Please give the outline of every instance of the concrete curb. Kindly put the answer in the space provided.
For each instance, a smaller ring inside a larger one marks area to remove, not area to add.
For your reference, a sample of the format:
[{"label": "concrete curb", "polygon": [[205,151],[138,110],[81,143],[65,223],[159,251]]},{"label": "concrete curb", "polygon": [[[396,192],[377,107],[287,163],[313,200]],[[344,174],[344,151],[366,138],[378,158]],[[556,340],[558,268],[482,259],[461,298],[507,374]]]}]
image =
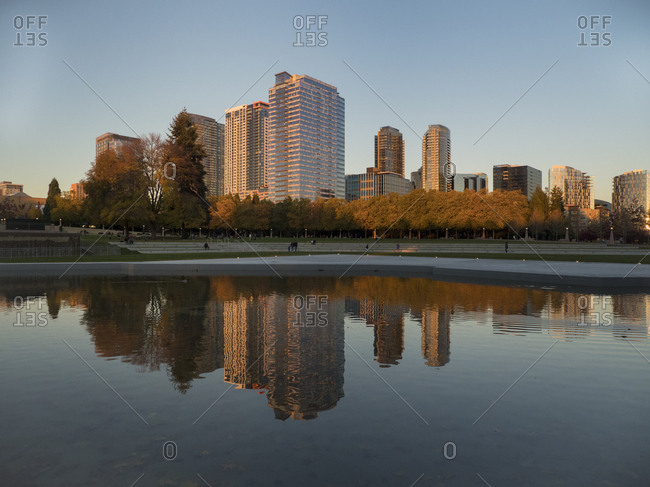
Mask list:
[{"label": "concrete curb", "polygon": [[563,288],[574,286],[585,288],[625,288],[634,292],[650,289],[650,265],[633,265],[629,264],[520,261],[484,259],[443,258],[384,256],[332,255],[311,255],[272,258],[210,259],[175,261],[75,263],[0,263],[0,281],[10,278],[22,277],[69,276],[198,276],[221,275],[343,276],[372,275],[402,277],[417,277],[437,280],[494,284],[507,284],[556,287]]}]

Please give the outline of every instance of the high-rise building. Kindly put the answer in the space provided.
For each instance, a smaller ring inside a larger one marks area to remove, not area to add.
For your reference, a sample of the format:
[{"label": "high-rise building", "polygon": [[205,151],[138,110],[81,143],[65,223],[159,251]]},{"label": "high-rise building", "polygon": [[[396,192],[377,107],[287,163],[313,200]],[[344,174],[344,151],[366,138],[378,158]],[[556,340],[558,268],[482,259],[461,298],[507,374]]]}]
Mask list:
[{"label": "high-rise building", "polygon": [[505,164],[503,165],[493,166],[493,190],[514,191],[519,190],[530,200],[537,187],[542,187],[542,175],[541,171],[526,165],[513,165]]},{"label": "high-rise building", "polygon": [[189,116],[192,123],[196,128],[198,137],[197,141],[202,144],[206,153],[203,163],[205,174],[204,178],[208,196],[220,196],[224,194],[224,124],[218,122],[213,118],[201,115],[189,113]]},{"label": "high-rise building", "polygon": [[423,138],[422,145],[422,182],[423,188],[427,190],[448,191],[452,191],[452,179],[447,176],[451,175],[449,169],[451,162],[451,149],[450,132],[448,128],[442,125],[430,125]]},{"label": "high-rise building", "polygon": [[344,100],[339,94],[336,87],[305,75],[293,75],[283,72],[276,74],[275,83],[269,90],[268,161],[267,177],[269,198],[274,201],[283,201],[286,197],[315,199],[320,198],[343,198],[345,190],[344,159]]},{"label": "high-rise building", "polygon": [[381,172],[389,172],[397,174],[404,178],[404,163],[405,157],[403,136],[400,131],[389,126],[381,127],[375,138],[375,167]]},{"label": "high-rise building", "polygon": [[576,206],[580,208],[594,208],[594,200],[591,189],[592,185],[591,177],[585,173],[569,166],[564,166],[554,165],[549,171],[549,189],[552,190],[555,186],[562,190],[564,204],[569,205]]},{"label": "high-rise building", "polygon": [[413,189],[410,181],[392,172],[379,172],[376,168],[372,167],[367,169],[367,173],[347,175],[345,177],[345,197],[347,201],[359,199],[368,199],[376,196],[380,196],[395,193],[402,195],[407,194]]},{"label": "high-rise building", "polygon": [[453,178],[453,190],[461,192],[468,189],[474,191],[488,190],[488,176],[484,173],[470,173],[466,174],[456,173]]},{"label": "high-rise building", "polygon": [[225,194],[239,194],[244,197],[253,192],[259,192],[261,188],[267,186],[266,175],[266,138],[269,107],[268,103],[259,101],[252,104],[233,107],[225,112],[225,147],[224,190]]},{"label": "high-rise building", "polygon": [[132,137],[111,133],[106,133],[96,137],[96,156],[98,156],[109,150],[112,150],[119,154],[122,147],[127,144],[134,143],[140,139]]},{"label": "high-rise building", "polygon": [[636,206],[641,206],[647,212],[650,207],[650,173],[646,170],[639,169],[621,174],[613,178],[612,210],[615,214],[619,213],[621,209],[626,208],[632,209]]}]

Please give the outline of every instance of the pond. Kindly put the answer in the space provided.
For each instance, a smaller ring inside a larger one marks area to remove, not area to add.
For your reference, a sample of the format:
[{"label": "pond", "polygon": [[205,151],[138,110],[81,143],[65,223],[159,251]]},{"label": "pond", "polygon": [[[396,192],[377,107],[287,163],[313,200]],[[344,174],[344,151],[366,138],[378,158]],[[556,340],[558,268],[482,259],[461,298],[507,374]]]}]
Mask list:
[{"label": "pond", "polygon": [[2,386],[0,455],[2,484],[28,486],[363,486],[648,485],[650,472],[650,423],[647,410],[650,399],[649,295],[495,286],[388,277],[219,277],[110,277],[30,278],[4,280],[0,288],[0,382]]}]

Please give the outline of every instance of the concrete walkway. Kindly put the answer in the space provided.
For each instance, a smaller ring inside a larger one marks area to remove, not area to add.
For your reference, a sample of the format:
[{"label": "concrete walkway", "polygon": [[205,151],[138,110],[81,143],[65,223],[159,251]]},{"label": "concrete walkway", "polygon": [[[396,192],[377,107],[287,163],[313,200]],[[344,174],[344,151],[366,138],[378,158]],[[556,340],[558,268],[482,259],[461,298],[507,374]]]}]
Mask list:
[{"label": "concrete walkway", "polygon": [[169,275],[184,276],[207,275],[276,275],[280,277],[295,275],[336,276],[375,275],[405,277],[422,277],[431,279],[496,284],[504,283],[560,287],[574,286],[600,288],[607,287],[625,287],[631,292],[650,291],[650,264],[639,265],[607,263],[545,262],[540,261],[417,257],[341,255],[328,255],[319,254],[308,256],[293,256],[261,258],[219,259],[204,259],[179,261],[71,263],[0,263],[0,280],[22,276],[70,276],[89,275],[158,276]]},{"label": "concrete walkway", "polygon": [[[567,255],[646,255],[649,249],[629,245],[608,245],[593,243],[520,241],[509,241],[509,253],[525,255],[544,254]],[[442,239],[438,240],[405,240],[401,242],[399,252],[396,248],[396,242],[369,242],[370,251],[375,252],[414,253],[504,253],[505,241],[493,240],[469,240],[461,242],[451,242]],[[175,240],[166,242],[156,241],[137,241],[133,244],[111,242],[112,245],[119,246],[145,254],[160,253],[205,253],[204,240],[181,241]],[[209,241],[210,252],[287,252],[288,242],[256,241],[236,241]],[[330,242],[325,239],[321,239],[312,244],[300,241],[299,251],[313,253],[339,253],[364,252],[367,241],[359,242],[352,240],[344,242]]]}]

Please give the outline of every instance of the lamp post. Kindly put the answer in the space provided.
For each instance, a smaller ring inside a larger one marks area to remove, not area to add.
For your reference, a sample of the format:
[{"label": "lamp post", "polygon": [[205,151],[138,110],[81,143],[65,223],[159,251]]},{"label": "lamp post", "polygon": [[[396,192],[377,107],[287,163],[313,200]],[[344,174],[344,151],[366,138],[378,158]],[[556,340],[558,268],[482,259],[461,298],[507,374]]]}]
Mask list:
[{"label": "lamp post", "polygon": [[526,227],[525,232],[525,240],[528,240],[529,236],[528,235],[528,227]]},{"label": "lamp post", "polygon": [[565,240],[568,241],[569,241],[569,229],[567,226],[565,229]]}]

